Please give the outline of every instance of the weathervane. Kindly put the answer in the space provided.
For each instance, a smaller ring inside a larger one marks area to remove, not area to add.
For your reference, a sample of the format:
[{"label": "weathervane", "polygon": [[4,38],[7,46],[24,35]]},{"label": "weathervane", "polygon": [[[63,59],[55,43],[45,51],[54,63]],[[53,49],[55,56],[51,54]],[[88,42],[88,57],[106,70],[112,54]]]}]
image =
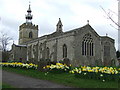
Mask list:
[{"label": "weathervane", "polygon": [[29,3],[30,4],[31,4],[30,0]]},{"label": "weathervane", "polygon": [[13,43],[14,45],[14,41],[13,39]]},{"label": "weathervane", "polygon": [[107,36],[108,36],[107,32],[106,35]]},{"label": "weathervane", "polygon": [[87,24],[89,24],[89,20],[87,20]]}]

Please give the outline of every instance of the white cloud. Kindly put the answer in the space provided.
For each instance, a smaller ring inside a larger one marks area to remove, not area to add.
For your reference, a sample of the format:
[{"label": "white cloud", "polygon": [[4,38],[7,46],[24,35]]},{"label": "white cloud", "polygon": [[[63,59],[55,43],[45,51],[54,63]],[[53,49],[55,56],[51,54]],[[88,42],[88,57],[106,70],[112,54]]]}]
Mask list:
[{"label": "white cloud", "polygon": [[[116,12],[117,14],[117,0],[53,0],[31,0],[31,5],[33,17],[33,23],[38,24],[39,26],[39,36],[51,33],[55,31],[57,22],[58,22],[58,18],[60,17],[63,23],[64,27],[64,31],[67,31],[76,28],[80,27],[86,24],[88,19],[90,21],[90,25],[96,30],[99,35],[104,35],[107,33],[113,38],[117,41],[117,31],[108,24],[113,24],[110,20],[106,19],[105,14],[100,7],[100,5],[104,7],[105,10],[111,9],[111,10]],[[10,31],[10,36],[14,36],[15,43],[17,43],[18,35],[18,26],[25,22],[25,14],[27,14],[27,12],[29,1],[27,0],[0,0],[0,7],[1,5],[0,12],[1,10],[0,15],[1,19],[0,24],[0,30],[3,30],[3,27],[5,31]],[[114,15],[113,17],[117,22],[117,16]],[[117,47],[117,42],[116,44],[116,49]],[[114,36],[113,34],[114,32]]]}]

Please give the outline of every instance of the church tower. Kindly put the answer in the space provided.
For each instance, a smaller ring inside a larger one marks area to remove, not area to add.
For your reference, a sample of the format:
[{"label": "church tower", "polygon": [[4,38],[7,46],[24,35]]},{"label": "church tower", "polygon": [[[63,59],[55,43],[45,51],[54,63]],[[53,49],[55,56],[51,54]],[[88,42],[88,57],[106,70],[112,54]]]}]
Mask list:
[{"label": "church tower", "polygon": [[38,25],[34,25],[32,22],[33,15],[32,17],[31,12],[32,12],[31,9],[30,5],[29,3],[29,7],[27,11],[27,15],[25,16],[26,22],[24,23],[20,26],[19,27],[19,44],[22,45],[27,43],[25,42],[32,40],[36,38],[38,38]]},{"label": "church tower", "polygon": [[62,29],[63,31],[62,27],[63,27],[60,17],[59,20],[56,26],[57,28],[56,27],[56,32],[63,32]]},{"label": "church tower", "polygon": [[120,52],[120,0],[118,0],[118,49]]}]

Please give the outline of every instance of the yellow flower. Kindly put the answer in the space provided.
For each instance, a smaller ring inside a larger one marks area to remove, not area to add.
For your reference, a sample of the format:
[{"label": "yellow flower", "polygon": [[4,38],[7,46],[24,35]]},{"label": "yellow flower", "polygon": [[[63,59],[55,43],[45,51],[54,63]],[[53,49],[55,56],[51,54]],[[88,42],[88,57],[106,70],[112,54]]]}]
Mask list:
[{"label": "yellow flower", "polygon": [[115,74],[118,74],[118,71],[116,69]]},{"label": "yellow flower", "polygon": [[105,82],[105,80],[102,81]]},{"label": "yellow flower", "polygon": [[103,74],[99,75],[102,77],[103,77]]},{"label": "yellow flower", "polygon": [[56,65],[64,65],[61,63],[56,63]]},{"label": "yellow flower", "polygon": [[45,67],[42,68],[45,69]]},{"label": "yellow flower", "polygon": [[92,70],[88,70],[88,72],[94,72]]},{"label": "yellow flower", "polygon": [[48,68],[50,68],[50,65],[45,66]]},{"label": "yellow flower", "polygon": [[77,72],[80,73],[81,73],[81,71]]},{"label": "yellow flower", "polygon": [[74,74],[74,71],[70,72]]}]

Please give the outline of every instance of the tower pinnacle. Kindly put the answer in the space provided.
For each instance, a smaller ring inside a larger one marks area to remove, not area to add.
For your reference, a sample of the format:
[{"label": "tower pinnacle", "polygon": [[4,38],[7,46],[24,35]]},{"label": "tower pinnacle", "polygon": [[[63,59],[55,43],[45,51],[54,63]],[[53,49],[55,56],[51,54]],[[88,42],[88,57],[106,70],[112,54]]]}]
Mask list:
[{"label": "tower pinnacle", "polygon": [[27,23],[32,23],[32,18],[33,16],[31,14],[32,10],[31,12],[30,1],[29,3],[29,7],[27,11],[28,14],[27,14],[25,18],[26,18],[26,23],[29,24]]}]

